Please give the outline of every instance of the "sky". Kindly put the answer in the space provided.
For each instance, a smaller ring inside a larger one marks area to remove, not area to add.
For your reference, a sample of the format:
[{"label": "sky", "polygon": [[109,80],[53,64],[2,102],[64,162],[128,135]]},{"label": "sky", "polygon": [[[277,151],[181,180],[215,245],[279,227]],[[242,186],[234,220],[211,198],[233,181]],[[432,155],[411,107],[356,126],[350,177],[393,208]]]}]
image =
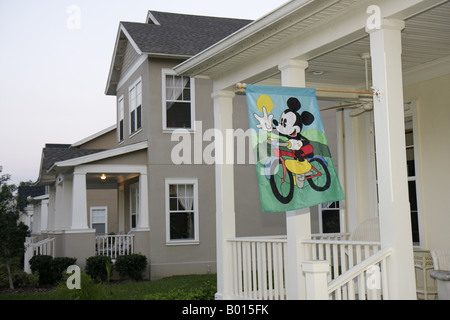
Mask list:
[{"label": "sky", "polygon": [[71,144],[81,140],[116,123],[116,98],[104,94],[118,28],[120,21],[144,22],[148,10],[236,18],[257,19],[285,4],[288,0],[230,0],[222,1],[200,0],[69,0],[0,0],[0,165],[3,169],[1,173],[11,175],[10,183],[18,184],[22,181],[36,181],[38,177],[42,151],[46,143],[58,143]]}]

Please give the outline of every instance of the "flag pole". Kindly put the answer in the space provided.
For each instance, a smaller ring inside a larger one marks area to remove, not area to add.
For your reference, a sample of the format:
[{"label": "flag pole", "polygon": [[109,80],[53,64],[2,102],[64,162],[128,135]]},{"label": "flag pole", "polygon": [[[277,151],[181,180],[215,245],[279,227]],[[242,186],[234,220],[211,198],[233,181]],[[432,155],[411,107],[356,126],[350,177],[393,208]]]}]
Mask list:
[{"label": "flag pole", "polygon": [[[364,91],[346,90],[328,89],[316,89],[317,92],[321,92],[340,93],[345,93],[362,94],[371,95],[375,94],[377,95],[379,94],[375,91]],[[239,89],[246,89],[247,85],[246,83],[237,83],[236,86]]]}]

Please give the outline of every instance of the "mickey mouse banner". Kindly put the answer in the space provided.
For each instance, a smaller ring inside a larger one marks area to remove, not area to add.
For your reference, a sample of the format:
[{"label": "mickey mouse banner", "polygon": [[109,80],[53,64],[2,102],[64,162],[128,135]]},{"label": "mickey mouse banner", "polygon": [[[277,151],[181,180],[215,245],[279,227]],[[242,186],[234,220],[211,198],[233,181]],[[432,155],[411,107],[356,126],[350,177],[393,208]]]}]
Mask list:
[{"label": "mickey mouse banner", "polygon": [[252,145],[255,152],[256,166],[262,210],[266,212],[277,212],[295,210],[329,202],[343,200],[344,196],[329,149],[322,122],[316,98],[316,90],[311,88],[277,87],[269,86],[247,85],[246,92],[252,141]]}]

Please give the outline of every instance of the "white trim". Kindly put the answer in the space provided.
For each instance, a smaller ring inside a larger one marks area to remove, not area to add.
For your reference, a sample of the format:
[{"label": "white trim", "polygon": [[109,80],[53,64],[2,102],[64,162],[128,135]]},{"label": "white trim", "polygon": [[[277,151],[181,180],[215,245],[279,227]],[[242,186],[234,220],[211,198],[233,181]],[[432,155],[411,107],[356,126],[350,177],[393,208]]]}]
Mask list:
[{"label": "white trim", "polygon": [[91,206],[90,209],[90,228],[96,230],[93,227],[92,216],[93,218],[92,211],[95,210],[105,210],[105,234],[109,233],[108,232],[108,207],[106,206]]},{"label": "white trim", "polygon": [[[195,245],[199,244],[199,210],[198,187],[198,178],[165,178],[165,201],[166,229],[166,245]],[[193,184],[194,218],[194,239],[174,240],[170,240],[170,194],[169,185],[172,184]]]},{"label": "white trim", "polygon": [[450,55],[427,63],[403,71],[403,82],[404,86],[410,85],[435,78],[446,75],[450,73]]},{"label": "white trim", "polygon": [[148,148],[148,144],[146,140],[138,143],[104,151],[89,155],[67,160],[58,162],[57,162],[46,172],[49,172],[56,167],[63,167],[76,166],[84,164],[91,162],[105,159],[121,155]]},{"label": "white trim", "polygon": [[142,64],[148,59],[148,55],[146,54],[142,54],[134,63],[130,69],[129,69],[125,75],[121,76],[118,83],[117,84],[117,89],[115,90],[119,90],[131,77]]},{"label": "white trim", "polygon": [[122,31],[125,35],[135,50],[139,55],[142,55],[143,53],[137,45],[126,29],[121,22],[120,27],[120,31]]},{"label": "white trim", "polygon": [[112,126],[106,128],[100,131],[85,138],[79,141],[72,144],[71,147],[77,147],[98,137],[115,129],[116,127],[116,125],[112,125]]},{"label": "white trim", "polygon": [[167,133],[171,133],[175,130],[180,129],[184,129],[188,131],[195,131],[195,118],[196,120],[195,113],[195,78],[190,78],[190,96],[191,118],[191,128],[168,128],[166,123],[167,119],[166,100],[166,75],[180,76],[172,69],[166,68],[162,68],[161,71],[162,76],[161,78],[162,84],[161,82],[162,92],[162,128],[163,132]]},{"label": "white trim", "polygon": [[151,20],[154,24],[160,26],[158,25],[162,25],[159,22],[154,16],[151,12],[152,11],[148,11],[146,19],[146,23],[150,24],[149,23],[149,20]]}]

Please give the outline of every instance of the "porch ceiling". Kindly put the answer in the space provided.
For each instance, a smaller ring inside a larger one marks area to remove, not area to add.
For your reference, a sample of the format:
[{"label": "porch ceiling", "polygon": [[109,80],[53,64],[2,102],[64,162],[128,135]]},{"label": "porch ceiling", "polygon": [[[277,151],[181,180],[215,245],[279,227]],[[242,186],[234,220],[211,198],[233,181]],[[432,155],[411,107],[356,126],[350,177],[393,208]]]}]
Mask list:
[{"label": "porch ceiling", "polygon": [[[316,0],[307,3],[303,6],[290,7],[290,3],[280,8],[276,19],[270,20],[270,26],[258,25],[275,14],[271,13],[240,31],[241,37],[234,36],[234,40],[226,38],[206,51],[176,67],[176,71],[194,76],[198,75],[207,76],[213,79],[228,74],[232,70],[258,61],[260,57],[266,58],[269,52],[277,53],[276,49],[298,41],[306,35],[321,32],[341,19],[349,19],[349,12],[363,12],[373,1],[355,1],[351,0],[333,1]],[[405,19],[405,28],[402,33],[403,59],[403,71],[410,76],[417,77],[418,71],[430,64],[435,65],[442,61],[450,65],[450,5],[449,1],[428,0],[415,4],[411,1],[411,7],[404,9],[401,13],[392,15],[394,18]],[[370,52],[369,36],[362,28],[348,36],[327,45],[319,50],[310,52],[302,57],[310,62],[306,78],[308,86],[319,85],[323,87],[346,88],[365,88],[365,63],[360,54]],[[255,73],[249,78],[239,79],[250,83],[280,84],[280,74],[275,64],[269,70],[254,68]],[[363,26],[368,14],[354,18]],[[323,75],[315,75],[313,71],[322,71]],[[222,84],[231,84],[227,79]],[[391,5],[395,2],[382,2]],[[296,55],[292,50],[293,59]],[[391,7],[392,12],[397,9]]]},{"label": "porch ceiling", "polygon": [[[421,66],[441,61],[450,63],[450,1],[405,20],[405,28],[402,32],[402,66],[404,75],[413,75],[417,69]],[[357,88],[363,88],[365,84],[365,65],[363,60],[360,55],[363,53],[370,53],[369,35],[361,39],[309,61],[309,66],[306,78],[307,82],[317,84],[331,84],[337,86],[344,84]],[[314,75],[314,71],[322,71],[323,75]],[[371,71],[369,62],[369,72]]]}]

